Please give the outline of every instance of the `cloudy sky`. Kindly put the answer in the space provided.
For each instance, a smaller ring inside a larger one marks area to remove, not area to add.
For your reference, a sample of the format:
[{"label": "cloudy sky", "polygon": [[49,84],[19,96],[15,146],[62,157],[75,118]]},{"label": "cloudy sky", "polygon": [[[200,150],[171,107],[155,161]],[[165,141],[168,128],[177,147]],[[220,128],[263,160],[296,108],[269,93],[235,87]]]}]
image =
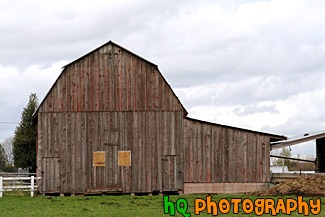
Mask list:
[{"label": "cloudy sky", "polygon": [[[37,92],[40,102],[61,71],[62,66],[106,42],[111,40],[157,64],[161,71],[188,111],[190,117],[202,119],[208,121],[288,136],[292,136],[325,129],[325,0],[274,0],[266,1],[222,0],[182,1],[168,0],[154,1],[150,0],[82,1],[3,0],[0,9],[0,142],[13,135],[17,124],[4,122],[19,122],[22,109],[27,103],[30,92]],[[314,154],[314,142],[293,147],[293,153]]]}]

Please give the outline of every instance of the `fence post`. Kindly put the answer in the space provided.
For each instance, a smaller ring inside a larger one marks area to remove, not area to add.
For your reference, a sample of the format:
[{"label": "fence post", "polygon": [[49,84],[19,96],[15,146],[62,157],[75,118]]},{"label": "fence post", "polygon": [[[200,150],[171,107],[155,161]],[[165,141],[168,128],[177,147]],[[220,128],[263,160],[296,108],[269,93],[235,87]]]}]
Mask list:
[{"label": "fence post", "polygon": [[34,195],[34,176],[31,176],[31,197],[35,196]]},{"label": "fence post", "polygon": [[4,196],[3,195],[3,179],[2,178],[4,177],[0,176],[0,197]]}]

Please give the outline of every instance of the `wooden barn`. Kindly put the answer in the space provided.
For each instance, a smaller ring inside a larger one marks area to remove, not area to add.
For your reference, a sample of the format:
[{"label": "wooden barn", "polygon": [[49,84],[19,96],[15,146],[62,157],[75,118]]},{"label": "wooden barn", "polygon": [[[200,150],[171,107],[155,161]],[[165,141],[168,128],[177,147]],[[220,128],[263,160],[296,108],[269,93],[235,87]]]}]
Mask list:
[{"label": "wooden barn", "polygon": [[41,103],[34,115],[37,126],[37,173],[41,178],[39,191],[43,193],[79,194],[95,192],[150,193],[174,192],[189,193],[216,193],[252,190],[265,187],[270,180],[270,142],[286,139],[282,136],[259,132],[195,120],[187,117],[187,112],[160,72],[157,66],[122,47],[110,41],[105,44],[65,66],[63,70]]}]

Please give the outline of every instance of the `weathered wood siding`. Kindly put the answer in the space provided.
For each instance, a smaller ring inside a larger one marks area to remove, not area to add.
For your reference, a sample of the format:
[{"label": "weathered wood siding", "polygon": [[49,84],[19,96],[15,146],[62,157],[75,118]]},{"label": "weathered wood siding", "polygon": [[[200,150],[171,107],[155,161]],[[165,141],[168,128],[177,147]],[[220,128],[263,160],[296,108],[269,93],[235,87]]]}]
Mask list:
[{"label": "weathered wood siding", "polygon": [[39,112],[71,112],[94,111],[175,111],[183,110],[182,106],[170,87],[159,72],[157,67],[118,47],[111,44],[107,44],[66,67],[40,107]]},{"label": "weathered wood siding", "polygon": [[[124,192],[146,192],[183,189],[182,157],[183,131],[183,111],[171,112],[167,111],[157,112],[73,112],[51,113],[39,113],[38,124],[39,131],[38,140],[38,168],[42,178],[41,187],[41,192],[83,193],[90,189],[120,189]],[[131,151],[131,167],[118,166],[118,151]],[[106,157],[105,167],[92,167],[94,151],[105,151]]]},{"label": "weathered wood siding", "polygon": [[217,183],[266,182],[270,181],[269,157],[270,149],[270,137],[260,134],[211,124],[185,119],[184,136],[184,182],[195,183]]}]

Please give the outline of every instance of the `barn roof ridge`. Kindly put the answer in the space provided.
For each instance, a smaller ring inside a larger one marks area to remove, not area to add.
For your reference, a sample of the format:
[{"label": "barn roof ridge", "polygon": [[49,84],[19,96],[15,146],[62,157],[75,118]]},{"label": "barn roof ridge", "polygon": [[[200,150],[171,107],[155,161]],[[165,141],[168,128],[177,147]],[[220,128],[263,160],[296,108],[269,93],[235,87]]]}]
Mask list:
[{"label": "barn roof ridge", "polygon": [[109,44],[111,44],[120,48],[135,56],[140,59],[154,66],[158,67],[158,65],[133,52],[112,41],[113,40],[109,40],[109,41],[90,51],[76,59],[69,63],[63,66],[62,68],[64,68],[70,65],[83,58],[92,53],[105,46]]}]

